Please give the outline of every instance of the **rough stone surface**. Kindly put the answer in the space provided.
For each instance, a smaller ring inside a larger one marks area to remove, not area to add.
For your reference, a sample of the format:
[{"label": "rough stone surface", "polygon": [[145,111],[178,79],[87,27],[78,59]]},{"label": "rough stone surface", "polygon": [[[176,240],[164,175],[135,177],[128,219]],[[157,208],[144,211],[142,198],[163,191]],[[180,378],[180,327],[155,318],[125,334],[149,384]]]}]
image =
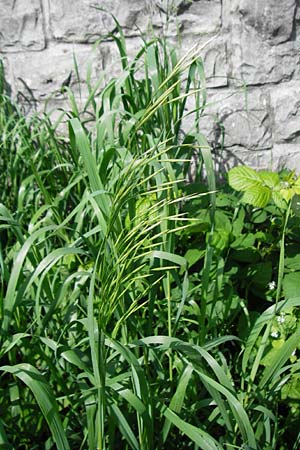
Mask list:
[{"label": "rough stone surface", "polygon": [[252,28],[265,40],[269,41],[270,45],[277,45],[287,41],[291,40],[293,34],[294,20],[297,4],[297,0],[287,0],[283,1],[273,0],[240,0],[239,11],[242,16],[244,24]]},{"label": "rough stone surface", "polygon": [[[115,31],[116,25],[110,13],[116,16],[119,20],[121,25],[126,31],[127,35],[137,34],[139,29],[145,30],[145,25],[147,25],[149,12],[146,6],[146,0],[131,0],[130,2],[125,0],[105,0],[100,3],[92,0],[51,0],[50,5],[50,24],[53,38],[60,41],[69,42],[93,42],[99,38]],[[100,6],[103,10],[98,10]]]},{"label": "rough stone surface", "polygon": [[45,46],[45,39],[43,27],[43,20],[42,9],[40,0],[28,0],[24,2],[24,0],[1,0],[0,11],[0,52],[16,52],[29,50],[42,50]]},{"label": "rough stone surface", "polygon": [[210,102],[207,107],[203,125],[207,137],[211,145],[215,148],[222,146],[226,148],[237,147],[246,148],[250,150],[257,150],[268,149],[272,147],[272,137],[271,120],[269,112],[269,96],[256,89],[249,92],[241,90],[238,91],[228,90],[215,94],[213,93],[209,96]]},{"label": "rough stone surface", "polygon": [[276,83],[290,80],[294,77],[299,80],[300,74],[300,54],[299,41],[288,41],[279,45],[272,45],[266,40],[259,35],[255,29],[240,24],[233,27],[232,32],[231,50],[232,70],[232,76],[238,80],[242,80],[249,85],[261,85],[271,83]]},{"label": "rough stone surface", "polygon": [[300,82],[292,82],[285,85],[271,89],[271,101],[274,117],[274,142],[277,144],[293,142],[299,144],[300,142],[300,98],[299,94],[300,90]]},{"label": "rough stone surface", "polygon": [[[276,168],[284,165],[300,169],[300,0],[100,0],[1,0],[0,27],[0,56],[4,61],[7,80],[9,84],[8,91],[25,105],[27,110],[60,107],[66,104],[61,88],[67,81],[73,89],[78,102],[84,102],[88,94],[84,82],[87,66],[91,63],[93,83],[100,76],[105,81],[120,73],[120,56],[110,33],[116,33],[117,29],[111,13],[115,15],[122,27],[125,35],[129,57],[133,58],[141,46],[141,36],[165,35],[173,45],[179,46],[179,54],[184,54],[196,43],[202,48],[201,55],[204,62],[208,89],[208,106],[201,122],[203,132],[212,146],[218,166],[221,170],[242,162],[258,168]],[[80,70],[79,81],[74,70],[74,56]],[[93,43],[100,39],[101,43],[95,47]],[[241,88],[244,83],[247,87],[246,92]],[[184,125],[188,128],[190,116]],[[222,129],[225,133],[222,141]]]},{"label": "rough stone surface", "polygon": [[[49,96],[61,96],[61,89],[71,73],[70,84],[74,83],[76,79],[74,68],[74,55],[79,67],[86,68],[91,57],[82,46],[71,46],[64,44],[49,46],[44,52],[26,53],[12,55],[10,59],[11,67],[10,71],[13,75],[14,84],[13,85],[13,90],[33,99],[38,102]],[[100,59],[95,54],[93,59],[97,59],[97,64],[93,65],[95,77],[100,70]]]},{"label": "rough stone surface", "polygon": [[288,168],[292,170],[297,170],[299,174],[300,163],[300,159],[299,146],[298,144],[275,144],[272,150],[272,166],[274,170],[284,168]]},{"label": "rough stone surface", "polygon": [[219,178],[223,179],[223,174],[225,174],[228,170],[237,165],[247,164],[251,166],[252,168],[261,170],[262,169],[270,170],[275,169],[280,166],[280,162],[277,157],[276,164],[273,157],[273,153],[271,149],[263,150],[251,151],[247,150],[243,147],[236,146],[228,149],[216,150],[213,152],[215,164],[219,174]]}]

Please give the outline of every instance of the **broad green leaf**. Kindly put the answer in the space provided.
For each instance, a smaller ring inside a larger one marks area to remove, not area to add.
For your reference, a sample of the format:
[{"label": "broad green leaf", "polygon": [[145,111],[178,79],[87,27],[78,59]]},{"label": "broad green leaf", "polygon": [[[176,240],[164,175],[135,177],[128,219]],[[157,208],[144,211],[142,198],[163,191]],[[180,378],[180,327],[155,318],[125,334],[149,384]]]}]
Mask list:
[{"label": "broad green leaf", "polygon": [[286,245],[285,252],[286,257],[285,258],[285,267],[292,270],[293,271],[300,271],[300,245],[298,244],[293,243],[293,244]]},{"label": "broad green leaf", "polygon": [[280,179],[278,173],[274,172],[266,171],[265,170],[258,172],[258,173],[264,185],[272,189],[280,183]]},{"label": "broad green leaf", "polygon": [[252,279],[251,280],[252,283],[257,286],[267,289],[268,285],[268,284],[272,279],[272,265],[271,261],[265,261],[267,262],[263,262],[256,264],[250,266],[247,271],[247,276]]},{"label": "broad green leaf", "polygon": [[232,242],[230,246],[231,248],[240,250],[242,249],[253,248],[253,247],[255,243],[255,237],[253,233],[249,233],[245,234],[241,234]]},{"label": "broad green leaf", "polygon": [[291,188],[283,188],[285,189],[281,189],[279,192],[282,197],[287,203],[291,200],[294,195],[293,189]]},{"label": "broad green leaf", "polygon": [[242,198],[243,202],[250,204],[253,206],[261,208],[265,207],[269,202],[271,198],[272,192],[268,187],[257,185],[258,186],[253,185],[253,186],[248,188],[248,189],[244,194]]},{"label": "broad green leaf", "polygon": [[232,169],[228,172],[228,178],[230,186],[234,189],[238,191],[246,191],[254,187],[262,187],[262,181],[258,173],[254,170],[246,166],[239,166]]},{"label": "broad green leaf", "polygon": [[228,248],[230,239],[230,232],[229,234],[226,230],[220,229],[215,229],[212,235],[213,236],[208,236],[209,242],[212,247],[221,251]]},{"label": "broad green leaf", "polygon": [[272,198],[275,204],[279,209],[284,209],[284,211],[287,207],[287,203],[286,202],[279,191],[273,191],[272,194]]},{"label": "broad green leaf", "polygon": [[300,271],[296,271],[298,272],[291,272],[285,275],[283,279],[283,288],[285,295],[286,298],[291,298],[295,297],[299,295],[300,283]]}]

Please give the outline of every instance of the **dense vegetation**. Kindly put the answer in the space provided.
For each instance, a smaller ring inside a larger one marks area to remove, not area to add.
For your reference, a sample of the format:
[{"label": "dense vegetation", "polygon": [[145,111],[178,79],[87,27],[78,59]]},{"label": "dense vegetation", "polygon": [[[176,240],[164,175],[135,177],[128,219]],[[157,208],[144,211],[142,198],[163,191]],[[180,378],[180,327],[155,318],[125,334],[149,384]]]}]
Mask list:
[{"label": "dense vegetation", "polygon": [[[6,95],[2,67],[0,86],[0,238],[1,359],[0,376],[0,449],[52,449],[127,450],[218,449],[296,450],[299,446],[300,361],[299,356],[300,254],[299,181],[293,172],[256,172],[248,168],[233,169],[229,174],[229,184],[216,188],[211,150],[201,131],[201,118],[207,105],[203,65],[196,47],[180,60],[162,39],[145,43],[133,61],[128,61],[124,37],[120,28],[118,37],[113,36],[121,54],[122,74],[106,83],[101,80],[95,84],[87,77],[88,100],[81,108],[70,89],[64,88],[71,104],[55,123],[48,115],[26,118]],[[187,182],[191,159],[196,154],[199,161],[191,182]],[[187,113],[186,104],[188,96],[195,109]],[[66,126],[67,136],[57,130]]]}]

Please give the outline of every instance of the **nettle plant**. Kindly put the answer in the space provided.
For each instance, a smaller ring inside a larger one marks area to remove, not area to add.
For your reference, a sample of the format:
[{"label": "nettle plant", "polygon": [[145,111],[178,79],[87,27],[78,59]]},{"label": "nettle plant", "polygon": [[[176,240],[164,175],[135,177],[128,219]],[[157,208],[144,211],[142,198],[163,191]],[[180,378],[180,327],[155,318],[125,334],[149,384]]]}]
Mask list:
[{"label": "nettle plant", "polygon": [[[300,212],[300,176],[297,176],[294,170],[292,171],[285,169],[279,172],[274,172],[265,170],[261,171],[257,171],[247,166],[234,167],[229,171],[228,176],[229,185],[234,189],[242,193],[241,202],[248,204],[260,209],[266,209],[270,205],[275,207],[277,218],[281,216],[279,223],[280,233],[280,242],[276,297],[276,305],[282,295],[282,286],[285,297],[296,297],[298,294],[298,288],[300,280],[300,264],[299,248],[295,244],[293,239],[290,246],[286,241],[286,236],[290,234],[292,238],[295,237],[295,227],[298,231]],[[277,283],[273,282],[269,289],[274,289]]]},{"label": "nettle plant", "polygon": [[280,173],[264,170],[259,172],[247,166],[239,166],[230,170],[228,175],[229,179],[229,183],[232,188],[243,193],[242,201],[257,207],[264,208],[272,200],[279,209],[287,210],[290,204],[294,212],[297,213],[300,211],[300,176],[296,176],[295,171],[284,170]]},{"label": "nettle plant", "polygon": [[[299,365],[299,359],[296,351],[300,349],[299,340],[300,318],[298,305],[299,295],[300,271],[300,247],[292,239],[291,243],[286,242],[286,237],[291,229],[291,237],[293,237],[293,226],[299,230],[300,219],[300,177],[293,171],[285,169],[278,173],[266,170],[258,171],[246,166],[240,166],[230,170],[228,174],[229,185],[234,189],[242,193],[241,201],[257,208],[265,209],[270,204],[276,207],[282,218],[280,223],[281,231],[277,284],[273,281],[270,289],[276,289],[275,303],[269,318],[269,324],[264,335],[265,345],[264,343],[265,355],[260,361],[261,365],[270,368],[278,362],[287,347],[293,345],[294,349],[289,362]],[[300,379],[299,372],[295,369],[281,393],[281,399],[285,400],[289,396],[288,404],[290,409],[289,416],[290,418],[299,412],[299,406],[295,400],[299,398],[300,386]],[[293,306],[288,306],[289,302]]]}]

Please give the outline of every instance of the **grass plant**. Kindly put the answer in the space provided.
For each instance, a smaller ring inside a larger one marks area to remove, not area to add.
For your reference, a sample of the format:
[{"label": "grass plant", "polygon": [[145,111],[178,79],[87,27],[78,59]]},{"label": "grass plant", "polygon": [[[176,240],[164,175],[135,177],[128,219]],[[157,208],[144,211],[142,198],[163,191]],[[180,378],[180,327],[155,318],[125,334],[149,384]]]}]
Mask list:
[{"label": "grass plant", "polygon": [[[242,292],[237,287],[236,274],[244,270],[243,263],[234,264],[234,252],[251,248],[252,256],[256,254],[257,239],[246,218],[247,206],[237,201],[233,193],[217,195],[211,150],[201,131],[201,116],[207,103],[201,49],[193,48],[181,60],[162,38],[145,41],[134,59],[129,61],[123,31],[117,22],[118,34],[112,36],[120,52],[121,74],[104,85],[87,77],[88,98],[81,108],[70,88],[64,88],[71,107],[54,123],[49,115],[25,118],[5,93],[3,70],[0,75],[0,166],[6,174],[1,181],[0,228],[0,298],[1,302],[0,367],[1,408],[0,413],[0,446],[4,449],[170,450],[175,449],[283,449],[289,425],[284,422],[280,406],[291,408],[290,419],[300,411],[296,401],[284,387],[299,389],[299,361],[295,353],[299,340],[299,297],[286,295],[280,288],[275,301],[270,294],[258,308],[250,294],[253,283]],[[282,345],[273,347],[270,333],[280,313],[291,319]],[[196,151],[200,157],[193,184],[186,183],[190,160]],[[193,126],[184,132],[182,126],[187,113],[194,118]],[[288,438],[290,447],[296,450],[300,435],[294,434]],[[195,111],[186,113],[187,96],[194,98]],[[61,124],[67,125],[68,136],[60,135],[58,129]],[[263,220],[257,224],[266,223],[271,214],[267,210]],[[278,255],[276,235],[271,243]],[[275,262],[272,271],[279,273]]]}]

